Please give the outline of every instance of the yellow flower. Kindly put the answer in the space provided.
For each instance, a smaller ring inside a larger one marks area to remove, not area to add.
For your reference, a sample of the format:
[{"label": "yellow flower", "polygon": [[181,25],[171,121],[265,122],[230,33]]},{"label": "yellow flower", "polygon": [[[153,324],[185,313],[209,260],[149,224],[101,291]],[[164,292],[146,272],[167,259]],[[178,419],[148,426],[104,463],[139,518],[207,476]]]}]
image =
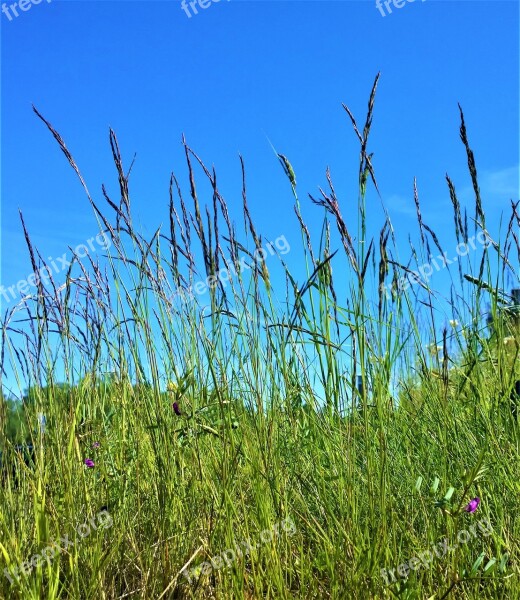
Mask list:
[{"label": "yellow flower", "polygon": [[438,355],[441,350],[442,352],[443,347],[435,344],[430,344],[430,345],[426,347],[432,356]]},{"label": "yellow flower", "polygon": [[178,388],[177,384],[171,381],[169,381],[167,385],[167,391],[171,393],[175,393],[176,392]]}]

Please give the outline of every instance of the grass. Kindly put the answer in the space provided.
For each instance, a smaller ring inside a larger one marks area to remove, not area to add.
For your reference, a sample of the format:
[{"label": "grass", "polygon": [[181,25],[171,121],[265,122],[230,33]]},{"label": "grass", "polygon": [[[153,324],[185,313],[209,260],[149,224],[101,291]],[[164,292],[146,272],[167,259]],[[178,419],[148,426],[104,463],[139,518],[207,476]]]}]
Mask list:
[{"label": "grass", "polygon": [[[344,105],[360,145],[358,199],[356,232],[348,227],[328,171],[328,189],[312,200],[323,220],[320,235],[311,234],[302,214],[295,173],[287,157],[279,154],[301,232],[305,281],[292,276],[282,247],[272,243],[269,259],[259,251],[268,244],[256,229],[248,207],[245,171],[242,161],[244,235],[240,240],[215,176],[183,139],[190,185],[190,206],[174,174],[171,178],[169,231],[159,230],[148,241],[134,229],[130,208],[129,171],[125,171],[115,133],[109,135],[121,191],[117,202],[103,189],[110,217],[95,203],[63,139],[35,108],[77,174],[111,247],[103,263],[75,256],[61,287],[52,276],[37,278],[38,293],[5,313],[2,326],[2,365],[30,389],[22,407],[3,401],[1,445],[6,463],[0,495],[0,552],[3,559],[0,598],[32,599],[293,598],[511,599],[519,597],[519,429],[511,392],[520,377],[517,358],[520,346],[516,313],[509,306],[504,282],[513,274],[511,248],[518,250],[516,202],[503,240],[497,242],[486,227],[475,162],[462,112],[460,133],[475,193],[475,217],[469,222],[448,176],[456,243],[470,245],[471,233],[488,242],[446,268],[451,278],[449,309],[453,327],[443,327],[439,296],[424,279],[407,286],[404,279],[444,251],[434,231],[423,221],[417,191],[415,195],[419,241],[407,263],[399,260],[395,232],[388,213],[379,232],[368,232],[365,202],[368,186],[378,187],[368,146],[379,75],[371,92],[364,127]],[[34,444],[36,463],[27,466],[13,448],[22,436]],[[204,308],[189,288],[210,276],[210,308]],[[45,265],[22,220],[34,272]],[[487,300],[493,317],[492,328],[483,321],[480,309]],[[482,500],[474,514],[463,509],[474,496]],[[198,200],[201,187],[212,200],[204,209]],[[224,282],[217,277],[220,269],[237,273]],[[46,415],[45,432],[38,426],[38,413]],[[23,413],[13,434],[13,414]],[[241,271],[241,258],[253,268]]]}]

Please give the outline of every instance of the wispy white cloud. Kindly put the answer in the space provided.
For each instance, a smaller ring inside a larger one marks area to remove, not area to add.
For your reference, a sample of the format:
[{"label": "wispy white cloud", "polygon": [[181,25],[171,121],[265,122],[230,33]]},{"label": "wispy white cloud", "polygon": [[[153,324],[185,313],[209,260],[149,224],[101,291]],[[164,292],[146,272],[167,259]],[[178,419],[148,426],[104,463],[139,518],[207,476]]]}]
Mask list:
[{"label": "wispy white cloud", "polygon": [[391,216],[396,213],[412,217],[416,217],[416,209],[412,195],[407,197],[402,195],[396,194],[392,194],[384,198],[384,203],[388,210]]},{"label": "wispy white cloud", "polygon": [[[520,166],[518,165],[496,170],[483,170],[478,172],[478,178],[481,196],[485,212],[492,210],[507,210],[510,206],[510,200],[516,201],[520,200],[519,178]],[[415,218],[416,211],[412,193],[408,196],[397,194],[391,194],[383,200],[391,215],[396,213]],[[451,204],[447,187],[446,186],[445,196],[434,203],[430,202],[426,194],[420,196],[421,211],[425,217],[435,222],[439,216],[443,219],[445,214],[439,215],[439,210],[446,208],[451,209]],[[473,188],[471,182],[458,188],[455,181],[457,197],[462,206],[473,206],[475,199]]]},{"label": "wispy white cloud", "polygon": [[[510,207],[510,200],[517,201],[520,199],[519,183],[519,177],[520,169],[518,165],[497,170],[489,171],[482,171],[478,173],[480,192],[485,210],[496,208],[504,209]],[[457,196],[462,204],[470,203],[474,201],[474,193],[472,185],[467,185],[457,192]]]}]

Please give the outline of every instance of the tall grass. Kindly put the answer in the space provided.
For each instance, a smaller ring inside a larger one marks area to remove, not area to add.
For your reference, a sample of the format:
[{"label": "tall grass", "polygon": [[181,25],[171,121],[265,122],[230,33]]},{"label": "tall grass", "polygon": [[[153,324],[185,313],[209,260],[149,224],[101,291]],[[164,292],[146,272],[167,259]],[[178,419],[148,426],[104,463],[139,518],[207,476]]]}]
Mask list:
[{"label": "tall grass", "polygon": [[[520,376],[517,363],[520,335],[504,282],[516,274],[509,255],[520,248],[515,230],[520,223],[515,202],[503,241],[496,241],[486,227],[475,162],[462,112],[460,132],[475,193],[475,215],[469,225],[448,175],[456,243],[468,243],[473,229],[492,241],[446,269],[451,278],[449,305],[454,328],[443,327],[438,295],[424,279],[404,288],[401,278],[429,262],[434,252],[444,253],[436,233],[423,221],[417,185],[415,195],[419,241],[408,261],[399,260],[398,235],[385,208],[380,232],[368,232],[365,201],[369,185],[379,194],[369,143],[379,75],[374,82],[363,128],[344,105],[360,145],[357,214],[347,216],[327,170],[327,188],[311,199],[322,219],[321,235],[313,237],[303,215],[296,174],[287,157],[280,155],[301,233],[306,279],[299,282],[288,267],[296,258],[295,247],[287,257],[256,230],[249,207],[244,163],[241,158],[244,232],[240,235],[217,184],[217,176],[183,140],[190,186],[187,195],[171,174],[169,228],[145,240],[132,221],[129,180],[114,131],[109,135],[120,191],[117,201],[102,190],[110,215],[94,201],[69,150],[55,128],[35,109],[74,169],[111,247],[102,261],[75,256],[63,284],[38,278],[35,297],[23,299],[4,315],[2,327],[2,377],[10,370],[20,385],[31,388],[24,406],[27,430],[36,450],[35,466],[26,466],[14,449],[4,425],[1,440],[5,464],[14,464],[16,473],[4,469],[1,493],[0,549],[5,569],[16,567],[65,534],[72,543],[52,558],[0,581],[1,598],[103,598],[514,598],[519,597],[518,453],[519,431],[510,394]],[[459,546],[401,578],[396,569],[443,539]],[[77,528],[106,510],[114,523],[82,537]],[[222,565],[215,557],[245,540],[257,548]],[[33,271],[45,265],[22,218]],[[206,277],[211,281],[209,308],[190,289]],[[483,322],[481,310],[487,300],[493,317],[492,329]],[[475,514],[463,510],[474,496],[482,499]],[[456,539],[473,525],[474,533],[466,544]],[[37,424],[40,412],[48,418],[44,433]],[[493,531],[474,528],[485,517]],[[223,268],[232,274],[226,282],[216,277]],[[212,200],[201,206],[201,186]],[[268,242],[274,256],[261,258]],[[6,403],[2,408],[2,424],[8,420]],[[215,567],[196,568],[213,558]],[[239,268],[245,256],[252,270]]]}]

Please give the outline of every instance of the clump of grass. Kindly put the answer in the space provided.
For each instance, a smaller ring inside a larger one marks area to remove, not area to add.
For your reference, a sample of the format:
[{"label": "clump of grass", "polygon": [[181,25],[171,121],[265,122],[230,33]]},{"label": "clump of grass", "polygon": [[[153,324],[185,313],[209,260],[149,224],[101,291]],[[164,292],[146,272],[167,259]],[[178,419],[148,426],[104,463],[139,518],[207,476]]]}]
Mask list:
[{"label": "clump of grass", "polygon": [[[110,143],[119,184],[118,200],[101,187],[109,214],[93,199],[69,150],[53,126],[35,109],[80,179],[103,233],[111,242],[105,262],[74,256],[63,285],[37,278],[37,294],[6,313],[2,322],[1,373],[11,370],[19,383],[30,387],[22,411],[36,455],[35,465],[20,465],[23,477],[4,472],[0,547],[7,576],[0,582],[1,597],[24,598],[380,598],[513,598],[518,596],[518,424],[509,398],[517,380],[518,330],[516,316],[508,307],[504,281],[513,272],[509,256],[519,219],[515,202],[503,243],[496,242],[487,230],[476,165],[461,109],[461,133],[475,194],[475,229],[493,241],[479,252],[477,270],[469,257],[451,271],[450,312],[451,329],[438,322],[437,295],[424,280],[403,290],[399,280],[427,263],[434,247],[443,252],[439,239],[422,217],[418,187],[414,184],[419,240],[407,262],[399,257],[395,228],[384,206],[380,229],[370,238],[366,218],[366,199],[370,183],[379,194],[370,139],[379,74],[374,81],[362,132],[352,112],[344,105],[360,145],[357,215],[345,209],[327,170],[327,187],[302,210],[297,187],[297,165],[278,152],[300,229],[306,279],[297,281],[283,255],[269,265],[260,251],[268,243],[256,229],[248,201],[245,168],[241,159],[244,231],[241,236],[218,187],[217,177],[183,139],[189,182],[189,202],[172,172],[169,193],[169,226],[145,240],[132,221],[129,178],[114,131],[110,130]],[[443,539],[455,549],[401,577],[397,568]],[[451,177],[446,177],[457,243],[469,243],[468,226]],[[66,534],[74,542],[59,554],[13,575],[12,569]],[[109,530],[97,529],[82,539],[77,526],[107,510],[113,520]],[[203,276],[211,281],[209,311],[190,289]],[[30,259],[35,272],[45,264],[22,218]],[[224,563],[215,559],[243,540],[256,547]],[[321,208],[321,233],[315,239],[303,213]],[[492,529],[478,530],[466,544],[458,536],[485,516]],[[202,176],[212,202],[202,207],[196,177]],[[493,331],[479,317],[484,300],[491,304]],[[12,436],[4,426],[0,443],[7,456],[12,455]],[[482,499],[475,513],[463,509],[475,497]],[[222,268],[234,274],[225,284],[217,275]],[[47,417],[45,432],[37,427],[41,412]],[[290,531],[279,528],[284,519],[295,524]],[[251,271],[240,269],[242,259],[248,259]]]}]

